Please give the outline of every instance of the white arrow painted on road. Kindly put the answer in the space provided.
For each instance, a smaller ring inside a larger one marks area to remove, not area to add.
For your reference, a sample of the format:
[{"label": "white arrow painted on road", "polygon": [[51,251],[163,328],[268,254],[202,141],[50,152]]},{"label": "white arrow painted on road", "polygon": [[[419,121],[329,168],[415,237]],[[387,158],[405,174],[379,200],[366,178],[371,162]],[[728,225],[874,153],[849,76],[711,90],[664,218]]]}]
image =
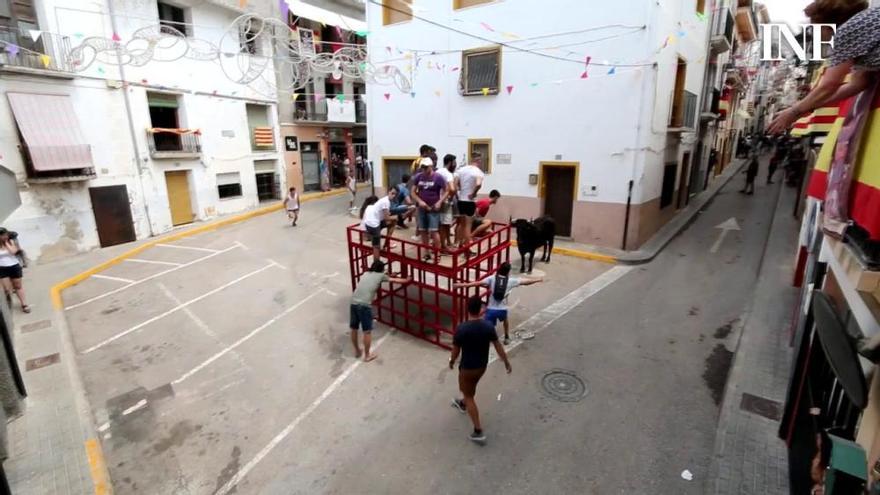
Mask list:
[{"label": "white arrow painted on road", "polygon": [[735,218],[731,216],[731,218],[720,224],[715,227],[717,229],[721,229],[721,233],[720,233],[718,238],[711,248],[709,253],[717,253],[721,246],[725,238],[730,231],[741,231],[741,229]]}]

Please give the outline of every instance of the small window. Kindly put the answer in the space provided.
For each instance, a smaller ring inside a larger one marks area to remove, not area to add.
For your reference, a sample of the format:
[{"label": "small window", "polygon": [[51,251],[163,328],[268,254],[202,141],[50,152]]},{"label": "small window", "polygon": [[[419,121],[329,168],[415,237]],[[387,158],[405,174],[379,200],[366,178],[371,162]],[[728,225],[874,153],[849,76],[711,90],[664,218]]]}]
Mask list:
[{"label": "small window", "polygon": [[673,199],[674,197],[675,181],[677,173],[677,163],[671,163],[664,166],[662,188],[660,202],[660,209],[663,209],[672,204]]},{"label": "small window", "polygon": [[240,197],[242,196],[242,188],[239,172],[234,172],[230,173],[220,173],[216,175],[218,193],[219,199],[226,199]]},{"label": "small window", "polygon": [[257,19],[249,19],[240,26],[239,30],[240,46],[241,53],[247,53],[253,55],[260,55],[262,54],[259,35],[262,27]]},{"label": "small window", "polygon": [[412,0],[382,0],[383,21],[383,25],[387,25],[410,21],[412,18]]},{"label": "small window", "polygon": [[705,0],[696,0],[696,11],[701,14],[705,14]]},{"label": "small window", "polygon": [[500,61],[501,51],[499,47],[485,49],[463,51],[462,69],[462,95],[479,95],[498,94],[500,82]]},{"label": "small window", "polygon": [[484,4],[492,3],[497,0],[453,0],[453,9],[461,9],[475,6]]},{"label": "small window", "polygon": [[491,173],[492,157],[492,143],[491,139],[470,139],[468,142],[468,162],[474,162],[483,172],[488,174]]},{"label": "small window", "polygon": [[186,13],[184,9],[164,2],[158,2],[158,11],[159,15],[160,31],[164,33],[174,35],[181,34],[187,37],[193,36],[190,27],[186,21]]}]

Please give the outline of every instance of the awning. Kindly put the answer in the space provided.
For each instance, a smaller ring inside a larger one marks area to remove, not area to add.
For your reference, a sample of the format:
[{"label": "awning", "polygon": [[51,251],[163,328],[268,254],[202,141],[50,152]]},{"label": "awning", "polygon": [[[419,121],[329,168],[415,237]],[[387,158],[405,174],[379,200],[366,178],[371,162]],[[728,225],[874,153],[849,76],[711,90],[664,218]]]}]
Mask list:
[{"label": "awning", "polygon": [[8,92],[8,98],[19,130],[29,153],[33,169],[40,172],[93,168],[93,163],[90,147],[81,130],[69,96],[65,95],[58,95]]},{"label": "awning", "polygon": [[323,24],[335,26],[344,29],[352,31],[367,31],[367,26],[366,22],[355,19],[318,7],[306,3],[300,0],[285,0],[289,6],[290,12],[297,16],[319,22]]}]

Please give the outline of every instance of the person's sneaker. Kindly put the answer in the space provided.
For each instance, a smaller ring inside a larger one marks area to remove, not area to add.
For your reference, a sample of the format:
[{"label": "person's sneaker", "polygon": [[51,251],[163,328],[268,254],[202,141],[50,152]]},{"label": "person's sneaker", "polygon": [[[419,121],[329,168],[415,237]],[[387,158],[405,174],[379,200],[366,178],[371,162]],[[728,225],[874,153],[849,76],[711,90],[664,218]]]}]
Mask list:
[{"label": "person's sneaker", "polygon": [[453,407],[459,410],[462,414],[466,413],[466,407],[463,401],[459,399],[453,399],[452,402],[452,407]]},{"label": "person's sneaker", "polygon": [[510,340],[509,337],[505,336],[503,340],[504,345],[508,345],[510,344]]},{"label": "person's sneaker", "polygon": [[481,445],[484,445],[486,441],[486,437],[484,433],[482,431],[478,432],[474,431],[469,435],[469,439],[474,442]]}]

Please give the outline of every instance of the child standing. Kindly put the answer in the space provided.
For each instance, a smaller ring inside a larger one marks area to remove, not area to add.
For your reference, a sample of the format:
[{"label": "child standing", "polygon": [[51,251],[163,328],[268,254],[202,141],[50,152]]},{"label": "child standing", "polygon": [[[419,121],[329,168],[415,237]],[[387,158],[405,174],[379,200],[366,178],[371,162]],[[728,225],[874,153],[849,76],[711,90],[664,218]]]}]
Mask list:
[{"label": "child standing", "polygon": [[356,191],[357,187],[355,178],[353,177],[351,173],[347,173],[346,178],[346,182],[345,184],[350,196],[349,211],[351,213],[358,209],[355,205],[356,195]]},{"label": "child standing", "polygon": [[299,195],[295,187],[290,187],[288,196],[285,199],[283,203],[288,215],[288,219],[292,221],[292,226],[297,226],[298,214],[300,207]]},{"label": "child standing", "polygon": [[486,287],[490,289],[489,300],[485,318],[494,328],[498,321],[502,321],[504,329],[504,345],[509,344],[508,297],[513,288],[520,286],[526,286],[542,282],[542,279],[529,279],[514,277],[510,277],[511,266],[510,262],[503,262],[495,276],[490,276],[478,281],[468,283],[454,284],[453,288]]}]

